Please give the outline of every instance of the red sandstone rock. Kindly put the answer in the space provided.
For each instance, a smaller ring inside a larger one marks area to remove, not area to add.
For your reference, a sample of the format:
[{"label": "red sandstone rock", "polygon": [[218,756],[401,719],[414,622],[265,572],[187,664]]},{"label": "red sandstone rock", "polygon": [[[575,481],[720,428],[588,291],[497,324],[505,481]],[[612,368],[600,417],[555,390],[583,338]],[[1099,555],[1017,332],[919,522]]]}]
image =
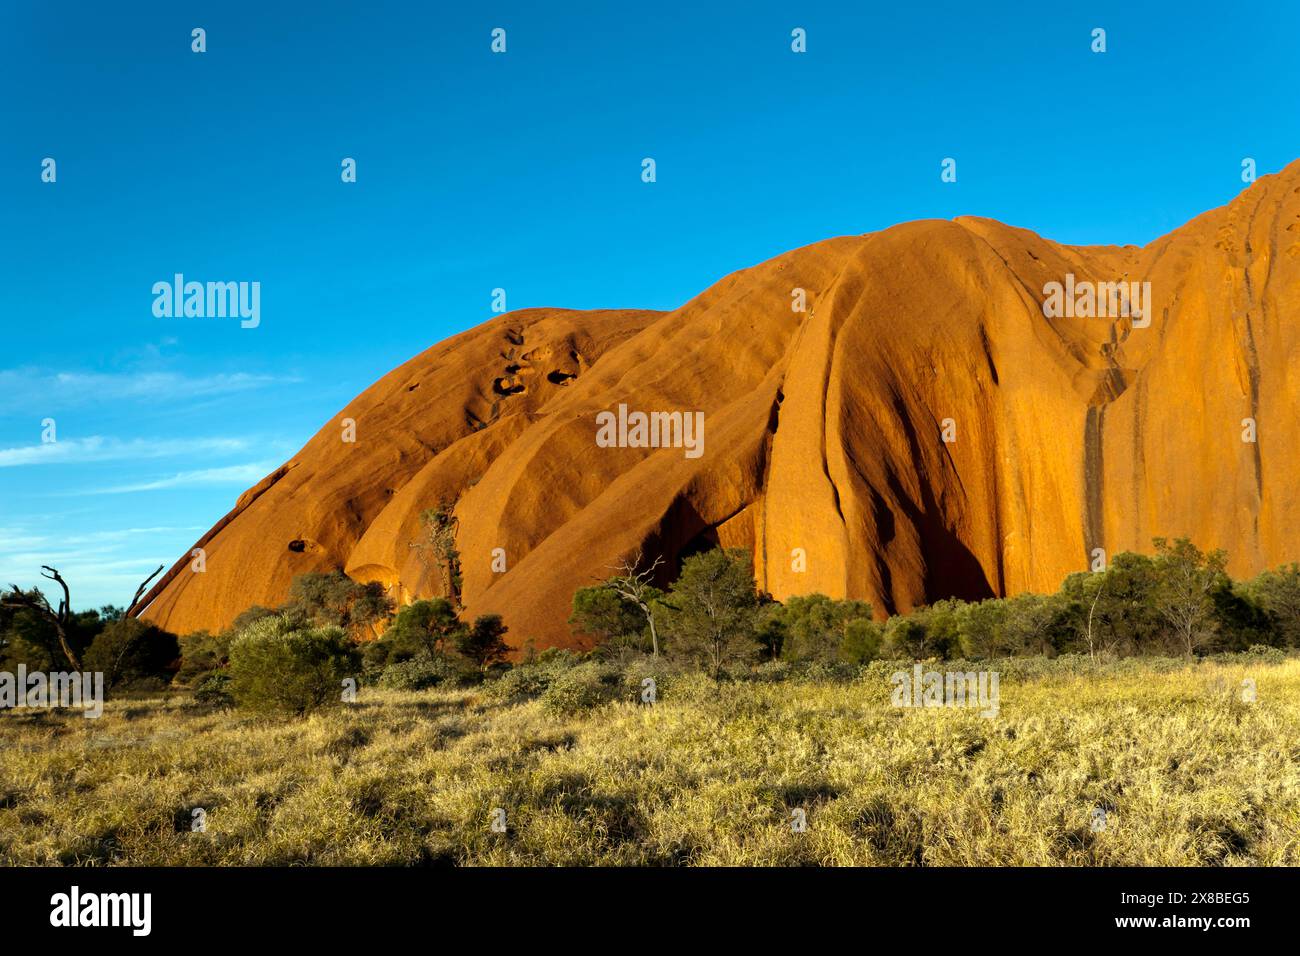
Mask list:
[{"label": "red sandstone rock", "polygon": [[[368,388],[277,471],[240,497],[235,509],[202,539],[208,571],[193,575],[185,558],[156,587],[146,616],[177,632],[221,628],[250,603],[280,603],[296,573],[337,568],[390,586],[401,601],[438,592],[441,577],[412,550],[422,509],[455,500],[467,612],[503,614],[512,644],[574,645],[567,622],[573,590],[608,575],[618,558],[636,550],[665,555],[671,574],[682,554],[718,543],[752,548],[759,585],[779,598],[814,591],[869,600],[881,615],[940,598],[1054,590],[1067,573],[1086,568],[1091,550],[1149,550],[1153,535],[1189,536],[1203,548],[1226,547],[1234,574],[1245,574],[1300,557],[1300,498],[1291,485],[1300,453],[1300,169],[1300,162],[1146,247],[1068,247],[990,220],[923,221],[814,244],[733,274],[673,312],[534,309],[510,313],[431,348]],[[692,459],[680,448],[597,447],[597,415],[623,404],[632,410],[704,412],[704,454]],[[1122,318],[1044,316],[1044,287],[1069,274],[1079,282],[1146,281],[1151,291],[1150,327]],[[357,442],[341,442],[341,419],[356,419]],[[791,312],[794,288],[807,290],[807,314]],[[1241,441],[1245,418],[1257,420],[1258,442]],[[806,552],[806,571],[792,569],[794,548]],[[492,570],[496,548],[504,549],[507,571]],[[944,419],[952,419],[957,441],[943,442]]]}]

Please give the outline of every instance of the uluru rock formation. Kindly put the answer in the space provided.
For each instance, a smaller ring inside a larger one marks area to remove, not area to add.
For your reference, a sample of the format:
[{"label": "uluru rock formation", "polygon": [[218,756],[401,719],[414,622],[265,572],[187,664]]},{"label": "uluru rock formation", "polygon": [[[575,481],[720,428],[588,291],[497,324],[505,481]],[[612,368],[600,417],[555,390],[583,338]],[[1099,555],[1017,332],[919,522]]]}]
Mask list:
[{"label": "uluru rock formation", "polygon": [[[1291,486],[1300,455],[1300,161],[1146,247],[1066,246],[984,218],[912,222],[871,234],[826,240],[730,275],[674,312],[532,309],[508,313],[429,349],[365,390],[286,463],[239,498],[234,510],[201,539],[207,570],[199,575],[183,557],[148,597],[146,616],[176,632],[222,628],[251,603],[281,603],[297,573],[334,569],[386,584],[400,601],[441,592],[441,577],[417,548],[421,510],[454,500],[467,614],[503,614],[512,644],[578,645],[567,624],[573,590],[607,576],[619,559],[638,551],[665,558],[665,584],[686,554],[718,544],[752,549],[758,585],[779,598],[813,591],[868,600],[883,614],[952,595],[968,598],[1056,589],[1065,574],[1087,568],[1093,549],[1149,551],[1153,535],[1188,536],[1203,548],[1227,548],[1234,575],[1300,558],[1300,497]],[[596,416],[622,406],[634,412],[704,412],[704,451],[693,458],[680,447],[601,447]],[[1071,275],[1077,283],[1149,282],[1151,302],[1143,319],[1045,316],[1044,288]],[[355,443],[342,440],[344,419],[355,421]]]}]

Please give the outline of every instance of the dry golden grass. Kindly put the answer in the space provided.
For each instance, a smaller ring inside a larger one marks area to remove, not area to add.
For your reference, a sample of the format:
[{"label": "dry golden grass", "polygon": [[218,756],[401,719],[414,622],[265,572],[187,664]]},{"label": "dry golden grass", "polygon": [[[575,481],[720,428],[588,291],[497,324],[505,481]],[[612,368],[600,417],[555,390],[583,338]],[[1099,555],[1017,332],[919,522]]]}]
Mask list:
[{"label": "dry golden grass", "polygon": [[[11,864],[478,864],[1192,865],[1300,863],[1300,659],[1279,664],[1248,662],[1155,668],[1135,661],[1082,675],[1045,667],[1039,676],[1002,679],[1000,715],[990,719],[968,710],[895,710],[879,670],[851,683],[682,684],[652,707],[619,702],[572,720],[550,716],[538,702],[498,703],[479,691],[363,692],[358,703],[299,720],[271,720],[204,708],[185,698],[110,702],[99,721],[63,713],[0,716],[0,861]],[[1237,691],[1244,676],[1257,681],[1258,701],[1245,704]],[[506,809],[508,832],[491,832],[491,812]],[[207,832],[190,831],[194,807],[206,809]],[[791,810],[806,810],[807,832],[792,832]],[[1104,832],[1088,826],[1097,806],[1108,814]]]}]

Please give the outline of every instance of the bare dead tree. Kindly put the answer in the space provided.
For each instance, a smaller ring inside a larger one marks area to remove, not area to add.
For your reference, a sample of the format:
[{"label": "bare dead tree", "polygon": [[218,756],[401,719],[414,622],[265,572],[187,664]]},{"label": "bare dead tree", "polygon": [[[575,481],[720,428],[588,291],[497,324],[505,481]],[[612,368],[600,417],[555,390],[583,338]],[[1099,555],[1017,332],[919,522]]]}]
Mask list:
[{"label": "bare dead tree", "polygon": [[620,597],[636,605],[646,618],[652,642],[652,655],[657,658],[659,652],[656,626],[651,600],[656,589],[652,583],[654,572],[663,562],[662,557],[657,557],[645,570],[639,570],[643,560],[643,554],[639,549],[633,557],[623,559],[611,569],[620,572],[606,582],[607,587]]},{"label": "bare dead tree", "polygon": [[[0,604],[11,607],[19,607],[31,610],[55,629],[63,653],[74,670],[80,671],[82,667],[80,659],[71,646],[69,633],[72,617],[69,586],[58,570],[49,566],[42,566],[42,576],[57,583],[64,592],[56,611],[40,591],[25,592],[15,584],[10,584],[10,591],[0,596]],[[163,569],[161,565],[138,588],[125,616],[130,616],[149,584]]]},{"label": "bare dead tree", "polygon": [[55,629],[62,650],[74,670],[80,670],[81,666],[79,658],[72,648],[69,640],[70,606],[70,593],[68,585],[57,570],[48,566],[42,566],[42,576],[59,584],[63,592],[63,596],[56,611],[40,591],[25,592],[15,584],[11,584],[9,592],[0,597],[0,603],[10,607],[19,607],[31,610]]}]

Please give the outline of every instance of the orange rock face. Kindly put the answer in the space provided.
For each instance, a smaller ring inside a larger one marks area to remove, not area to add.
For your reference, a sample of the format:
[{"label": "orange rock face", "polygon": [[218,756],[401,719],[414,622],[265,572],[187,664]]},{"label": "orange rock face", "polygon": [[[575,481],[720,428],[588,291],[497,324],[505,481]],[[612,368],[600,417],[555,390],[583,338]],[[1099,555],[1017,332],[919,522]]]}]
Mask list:
[{"label": "orange rock face", "polygon": [[[1066,574],[1087,568],[1093,551],[1149,550],[1152,536],[1189,536],[1203,548],[1225,547],[1235,575],[1300,558],[1300,498],[1291,485],[1300,454],[1300,167],[1299,162],[1147,247],[1072,247],[982,218],[914,222],[863,236],[830,239],[733,274],[673,312],[534,309],[507,314],[429,349],[367,389],[201,539],[207,571],[191,573],[187,556],[155,587],[146,616],[176,632],[223,628],[247,605],[280,603],[297,573],[341,568],[354,578],[381,581],[402,601],[441,592],[441,574],[418,547],[421,510],[454,500],[467,614],[503,614],[512,644],[580,646],[567,624],[573,590],[608,576],[618,560],[637,551],[665,557],[665,584],[685,555],[718,544],[751,548],[759,586],[779,598],[814,591],[869,600],[881,615],[938,599],[1054,590]],[[680,422],[657,418],[642,436],[636,420],[655,412],[704,413],[703,446],[682,448]],[[1128,314],[1103,292],[1091,310],[1082,290],[1119,282],[1139,283]],[[654,431],[673,447],[636,447]],[[1044,305],[1054,282],[1070,293]],[[355,442],[343,441],[345,418],[355,422]]]}]

